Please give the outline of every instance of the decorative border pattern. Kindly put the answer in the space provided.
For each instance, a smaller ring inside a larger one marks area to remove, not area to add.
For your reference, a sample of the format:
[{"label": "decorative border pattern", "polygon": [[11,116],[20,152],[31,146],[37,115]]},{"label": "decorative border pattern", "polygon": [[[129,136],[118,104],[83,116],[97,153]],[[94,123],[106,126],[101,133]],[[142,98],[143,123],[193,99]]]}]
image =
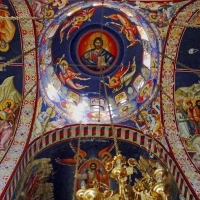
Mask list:
[{"label": "decorative border pattern", "polygon": [[[118,140],[128,141],[141,147],[148,151],[151,149],[150,153],[152,153],[164,163],[165,163],[174,177],[182,194],[185,198],[189,200],[193,200],[194,198],[188,186],[176,165],[170,156],[169,156],[167,151],[158,143],[157,143],[149,137],[144,135],[141,133],[136,131],[129,128],[126,128],[115,126],[115,130],[117,134]],[[45,148],[46,148],[57,143],[62,142],[66,140],[75,138],[79,135],[80,125],[75,125],[53,132],[49,133],[42,138],[35,141],[32,144],[26,152],[19,166],[5,195],[3,199],[11,199],[18,182],[23,172],[29,161],[33,159],[33,157]],[[82,129],[83,131],[83,137],[90,138],[100,137],[101,138],[108,138],[112,139],[113,138],[112,134],[111,127],[107,125],[103,126],[104,125],[97,127],[93,125],[83,125]]]},{"label": "decorative border pattern", "polygon": [[[36,59],[36,49],[27,54],[23,57],[24,61],[24,76],[27,79],[24,79],[23,92],[23,96],[24,98],[22,103],[20,116],[17,127],[15,136],[10,147],[7,152],[2,161],[0,167],[0,172],[1,170],[0,177],[1,180],[0,185],[0,194],[2,195],[4,190],[6,186],[9,182],[12,177],[12,174],[24,150],[30,132],[31,126],[33,120],[34,112],[28,112],[30,111],[34,111],[35,105],[37,88]],[[18,22],[21,30],[22,51],[27,52],[32,49],[36,48],[35,46],[35,42],[34,29],[33,24],[31,20],[24,20]],[[15,10],[17,16],[29,17],[31,14],[27,6],[24,1],[18,0],[13,0],[12,3]]]},{"label": "decorative border pattern", "polygon": [[[23,100],[21,114],[17,128],[17,131],[14,139],[7,153],[2,161],[0,168],[1,172],[0,176],[1,180],[0,187],[0,192],[2,195],[5,188],[12,178],[12,181],[3,198],[0,197],[0,199],[10,199],[24,168],[33,156],[44,148],[60,141],[75,137],[79,134],[79,126],[73,126],[59,131],[53,132],[42,139],[42,143],[39,139],[27,150],[16,172],[13,177],[10,177],[15,169],[15,165],[18,163],[26,144],[30,130],[34,113],[27,114],[26,106],[33,110],[34,110],[36,97],[36,88],[34,86],[37,82],[35,57],[37,52],[33,51],[24,56],[24,76],[31,77],[25,80],[24,85],[24,97],[31,88],[33,88],[32,92]],[[193,165],[188,158],[180,140],[175,121],[174,110],[169,108],[169,99],[165,96],[166,92],[173,100],[173,88],[170,84],[174,81],[171,75],[175,69],[175,65],[168,59],[164,59],[162,77],[163,92],[161,96],[162,97],[163,115],[166,133],[176,159],[191,184],[199,198],[200,196],[200,176],[196,171]],[[165,150],[161,151],[162,147],[158,144],[155,144],[150,138],[132,130],[119,127],[117,127],[118,137],[120,139],[132,142],[146,149],[150,142],[151,151],[159,158],[166,163],[175,177],[179,187],[181,189],[182,193],[186,199],[192,199],[194,198],[191,192],[178,169]],[[19,23],[21,29],[23,50],[25,52],[31,49],[35,48],[35,41],[33,24],[24,20]],[[184,30],[183,28],[172,26],[169,34],[174,40],[169,39],[164,53],[171,55],[173,60],[176,58],[176,53],[178,49],[178,43]],[[87,126],[89,131],[85,133],[87,137],[111,137],[110,127],[102,126],[97,127],[91,126]],[[18,0],[13,0],[14,7],[18,16],[31,16],[29,10],[24,1]],[[186,16],[185,14],[193,5],[191,4],[178,14],[176,21],[180,22],[190,18],[192,14],[188,12]],[[197,9],[200,5],[195,5]],[[22,32],[26,29],[25,33]]]},{"label": "decorative border pattern", "polygon": [[[164,121],[165,131],[167,134],[167,138],[169,142],[176,160],[179,165],[190,183],[196,194],[200,199],[200,175],[195,168],[193,164],[189,159],[187,155],[180,139],[179,133],[177,130],[175,114],[174,105],[171,105],[171,99],[174,99],[174,90],[173,86],[174,80],[173,75],[176,67],[175,63],[177,55],[180,40],[184,32],[185,28],[180,26],[172,26],[167,39],[166,40],[167,42],[164,54],[170,57],[172,59],[164,58],[163,62],[162,81],[162,92],[161,90],[162,106],[163,110],[162,111]],[[195,3],[188,5],[178,13],[176,19],[173,21],[176,23],[184,23],[189,21],[193,13],[192,11],[195,7],[197,10],[200,6],[200,2],[195,2]],[[184,191],[184,195],[188,192]]]}]

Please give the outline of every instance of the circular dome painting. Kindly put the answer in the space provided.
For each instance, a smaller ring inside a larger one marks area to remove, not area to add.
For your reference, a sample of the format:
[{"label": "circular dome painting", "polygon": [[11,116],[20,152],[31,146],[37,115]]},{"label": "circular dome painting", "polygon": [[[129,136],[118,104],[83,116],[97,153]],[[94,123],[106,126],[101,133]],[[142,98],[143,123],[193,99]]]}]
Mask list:
[{"label": "circular dome painting", "polygon": [[40,37],[39,60],[39,69],[41,92],[46,102],[54,107],[56,112],[66,119],[70,123],[77,123],[81,121],[88,123],[109,123],[111,113],[113,118],[114,122],[121,122],[126,120],[133,116],[141,109],[148,105],[156,94],[159,74],[161,40],[154,25],[148,23],[142,10],[138,10],[129,5],[116,3],[111,4],[101,3],[82,2],[73,4],[60,11],[46,26]]},{"label": "circular dome painting", "polygon": [[[112,36],[114,35],[104,29],[102,31],[100,25],[99,27],[95,29],[91,25],[92,30],[90,32],[89,28],[91,27],[86,27],[86,31],[84,32],[87,34],[83,34],[82,38],[81,38],[77,40],[77,35],[74,39],[73,37],[73,42],[71,46],[71,51],[72,53],[74,51],[73,47],[77,46],[77,52],[76,54],[72,54],[72,57],[75,62],[77,61],[81,64],[82,68],[79,69],[84,73],[97,74],[98,74],[98,77],[101,72],[106,72],[110,70],[116,63],[116,62],[119,57],[120,48],[119,47],[119,42],[118,42],[121,38],[116,39],[116,38]],[[123,44],[122,40],[120,44]]]}]

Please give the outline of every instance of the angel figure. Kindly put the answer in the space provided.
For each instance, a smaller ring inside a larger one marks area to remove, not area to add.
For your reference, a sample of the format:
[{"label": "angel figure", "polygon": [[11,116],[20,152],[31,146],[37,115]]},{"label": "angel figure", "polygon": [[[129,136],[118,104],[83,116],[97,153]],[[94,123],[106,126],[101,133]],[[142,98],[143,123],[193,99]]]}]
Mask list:
[{"label": "angel figure", "polygon": [[132,25],[126,17],[120,14],[112,14],[108,16],[104,16],[105,18],[109,18],[115,20],[117,20],[121,22],[121,24],[120,24],[113,22],[107,22],[106,25],[110,25],[110,24],[120,29],[120,33],[122,33],[126,36],[127,40],[131,43],[127,46],[127,48],[135,45],[141,43],[138,39],[136,39],[137,30],[136,25]]},{"label": "angel figure", "polygon": [[[63,165],[76,165],[77,161],[77,157],[78,159],[79,165],[83,164],[85,161],[87,156],[87,152],[83,151],[85,150],[79,149],[78,151],[78,147],[73,144],[70,141],[70,146],[72,150],[75,154],[73,158],[65,158],[61,159],[59,158],[55,159],[56,162]],[[79,154],[78,152],[79,150]]]},{"label": "angel figure", "polygon": [[110,152],[114,147],[114,143],[112,143],[106,147],[98,152],[98,156],[101,160],[103,163],[109,162],[112,158],[112,154],[111,156]]},{"label": "angel figure", "polygon": [[[85,162],[88,155],[87,156],[87,152],[81,149],[79,149],[79,155],[78,152],[78,146],[74,145],[71,141],[70,143],[70,147],[75,154],[73,158],[64,158],[62,159],[58,158],[57,157],[56,162],[63,165],[76,165],[77,161],[77,158],[79,158],[79,165],[83,164]],[[112,154],[111,156],[110,151],[114,148],[114,144],[112,143],[106,147],[98,152],[98,158],[100,158],[103,163],[110,161],[112,158]]]},{"label": "angel figure", "polygon": [[[105,83],[108,87],[113,89],[113,93],[118,91],[123,87],[124,83],[126,87],[130,82],[132,80],[133,74],[134,76],[136,69],[135,58],[134,56],[132,65],[130,65],[130,61],[127,67],[125,69],[122,63],[118,70],[111,78],[108,75],[109,83],[110,84]],[[127,74],[128,70],[129,72],[130,66],[132,67],[132,71],[131,72]]]},{"label": "angel figure", "polygon": [[36,116],[38,117],[35,118],[34,131],[33,131],[36,136],[37,136],[47,130],[48,126],[47,126],[50,120],[51,119],[55,117],[55,111],[50,107],[49,106],[46,110],[42,110],[42,106],[43,100],[42,102],[42,98],[41,96],[38,100],[37,108],[36,112]]},{"label": "angel figure", "polygon": [[56,65],[59,67],[60,71],[58,75],[58,77],[62,84],[65,84],[74,89],[81,90],[79,89],[83,89],[88,87],[90,86],[87,86],[76,83],[73,82],[73,79],[85,80],[89,80],[91,78],[84,78],[79,75],[81,75],[80,73],[76,73],[68,64],[67,61],[63,60],[61,59],[63,58],[57,58],[56,61]]},{"label": "angel figure", "polygon": [[163,5],[159,7],[158,6],[157,11],[152,11],[154,12],[149,13],[149,17],[151,21],[152,22],[157,24],[159,28],[161,28],[167,26],[167,25],[169,21],[172,17],[175,11],[175,7],[172,5]]},{"label": "angel figure", "polygon": [[66,39],[68,40],[73,31],[80,27],[83,23],[84,22],[88,20],[89,21],[91,21],[91,19],[90,19],[94,13],[94,11],[98,8],[91,8],[93,9],[88,9],[82,10],[75,15],[72,19],[68,20],[65,22],[63,24],[60,31],[60,44],[63,41],[64,31],[69,27],[72,25],[72,26],[68,32],[67,35]]}]

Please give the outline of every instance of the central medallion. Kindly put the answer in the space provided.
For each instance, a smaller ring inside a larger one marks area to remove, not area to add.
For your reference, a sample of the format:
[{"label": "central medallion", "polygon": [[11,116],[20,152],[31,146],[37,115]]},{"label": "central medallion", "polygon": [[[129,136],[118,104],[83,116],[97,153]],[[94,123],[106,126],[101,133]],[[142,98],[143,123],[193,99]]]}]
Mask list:
[{"label": "central medallion", "polygon": [[100,72],[106,73],[107,72],[111,72],[111,70],[114,66],[118,66],[120,63],[120,54],[121,49],[119,48],[120,38],[115,38],[118,36],[112,33],[114,32],[105,26],[103,30],[100,26],[92,25],[94,26],[88,26],[84,28],[84,29],[80,31],[81,33],[73,39],[71,45],[71,49],[75,47],[76,47],[76,54],[72,54],[71,56],[75,63],[77,63],[78,62],[80,66],[79,70],[85,72],[83,73],[96,74],[100,74]]},{"label": "central medallion", "polygon": [[83,65],[83,66],[88,68],[90,70],[97,72],[101,70],[105,70],[110,68],[114,64],[117,57],[117,45],[114,39],[106,32],[101,32],[98,30],[94,31],[91,31],[82,37],[80,42],[78,46],[78,55],[80,55],[80,61]]}]

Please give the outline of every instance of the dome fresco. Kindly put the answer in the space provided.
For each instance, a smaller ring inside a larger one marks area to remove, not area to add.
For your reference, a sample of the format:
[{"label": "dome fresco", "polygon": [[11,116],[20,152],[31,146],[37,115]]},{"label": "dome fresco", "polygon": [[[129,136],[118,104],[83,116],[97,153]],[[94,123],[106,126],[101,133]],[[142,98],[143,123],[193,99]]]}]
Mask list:
[{"label": "dome fresco", "polygon": [[[102,4],[83,3],[75,4],[68,8],[61,10],[54,19],[47,23],[45,28],[41,34],[39,39],[42,45],[39,48],[39,71],[41,82],[42,91],[46,101],[55,105],[55,111],[62,115],[68,121],[75,123],[82,121],[89,123],[97,123],[99,120],[102,123],[109,123],[108,101],[115,122],[124,121],[136,114],[141,106],[145,107],[153,100],[148,97],[157,93],[157,88],[160,64],[160,56],[159,52],[162,47],[162,42],[158,32],[153,24],[149,24],[145,18],[145,12],[135,9],[134,6],[128,5],[120,6],[122,5],[117,3],[101,5]],[[97,56],[95,57],[94,51],[99,47],[95,45],[95,39],[102,38],[102,47],[103,49],[101,59],[103,59],[105,66],[99,66]],[[105,93],[104,82],[106,87],[107,97]],[[63,69],[63,65],[68,67]],[[126,113],[126,118],[123,113]]]},{"label": "dome fresco", "polygon": [[[72,195],[84,187],[90,187],[94,180],[86,174],[95,169],[96,179],[101,180],[105,187],[110,187],[117,198],[117,185],[113,178],[118,151],[125,157],[121,160],[129,170],[133,170],[127,180],[131,188],[127,189],[129,198],[156,196],[155,199],[191,200],[200,199],[200,88],[199,69],[200,37],[200,5],[199,1],[126,1],[99,0],[95,1],[61,0],[0,0],[0,179],[0,199],[22,200],[27,199],[72,199]],[[139,186],[144,187],[142,180],[149,180],[145,190],[138,190]],[[148,179],[149,174],[152,179]]]}]

